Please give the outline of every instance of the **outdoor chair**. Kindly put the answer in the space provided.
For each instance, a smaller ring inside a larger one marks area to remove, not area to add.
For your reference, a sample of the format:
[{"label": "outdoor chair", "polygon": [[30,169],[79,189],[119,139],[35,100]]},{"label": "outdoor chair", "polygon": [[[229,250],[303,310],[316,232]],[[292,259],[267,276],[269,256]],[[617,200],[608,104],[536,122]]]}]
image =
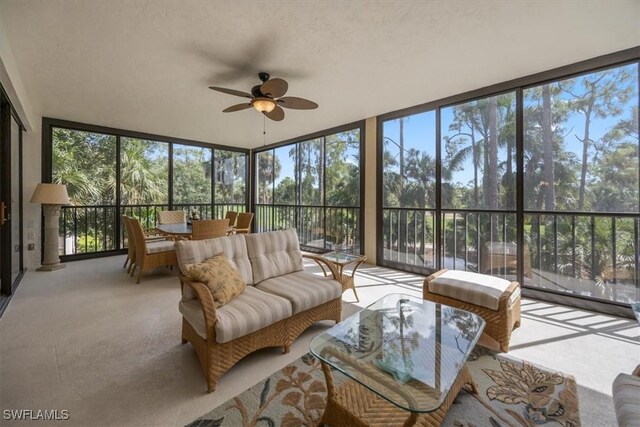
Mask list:
[{"label": "outdoor chair", "polygon": [[133,267],[130,273],[133,276],[138,268],[138,274],[136,283],[140,283],[142,273],[149,271],[162,266],[172,266],[177,265],[176,253],[174,247],[174,242],[166,240],[161,241],[147,242],[144,236],[144,232],[140,223],[137,219],[129,218],[127,222],[129,225],[129,231],[133,238],[135,245]]},{"label": "outdoor chair", "polygon": [[237,224],[234,230],[236,234],[249,234],[251,229],[251,225],[254,215],[253,213],[239,213],[237,220]]},{"label": "outdoor chair", "polygon": [[167,224],[186,223],[186,212],[182,210],[177,210],[175,211],[162,211],[158,212],[158,224]]},{"label": "outdoor chair", "polygon": [[[126,234],[128,245],[128,251],[126,259],[123,268],[127,268],[127,274],[131,271],[135,262],[135,246],[133,233],[130,230],[130,226],[129,221],[131,218],[123,214],[122,218],[123,228]],[[157,234],[157,230],[156,232],[155,229],[151,231],[149,230],[144,230],[144,235],[147,242],[152,242],[163,241],[167,240],[162,236]]]},{"label": "outdoor chair", "polygon": [[192,221],[192,229],[191,240],[201,240],[219,237],[223,237],[227,236],[227,232],[229,221],[228,219],[216,219],[212,220],[196,220]]},{"label": "outdoor chair", "polygon": [[227,211],[225,218],[229,220],[228,226],[229,225],[230,227],[234,227],[236,223],[236,220],[238,216],[238,213],[234,211]]}]

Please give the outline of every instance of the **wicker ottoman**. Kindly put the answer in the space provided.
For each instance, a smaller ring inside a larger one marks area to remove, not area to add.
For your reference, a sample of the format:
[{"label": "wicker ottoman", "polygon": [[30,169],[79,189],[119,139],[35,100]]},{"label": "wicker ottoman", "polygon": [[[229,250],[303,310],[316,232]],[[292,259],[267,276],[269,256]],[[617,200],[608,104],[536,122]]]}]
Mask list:
[{"label": "wicker ottoman", "polygon": [[520,286],[518,282],[512,282],[491,276],[469,272],[443,269],[436,272],[425,279],[423,287],[423,299],[469,311],[479,315],[487,322],[484,332],[499,343],[501,351],[507,352],[509,348],[509,343],[512,330],[520,326],[521,301],[520,294]]}]

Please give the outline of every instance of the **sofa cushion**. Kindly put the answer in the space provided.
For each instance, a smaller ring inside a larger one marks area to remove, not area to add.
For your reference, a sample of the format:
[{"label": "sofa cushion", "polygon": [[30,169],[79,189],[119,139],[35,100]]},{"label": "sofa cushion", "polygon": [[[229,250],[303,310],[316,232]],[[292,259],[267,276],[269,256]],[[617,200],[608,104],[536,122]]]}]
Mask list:
[{"label": "sofa cushion", "polygon": [[247,251],[253,272],[253,283],[256,284],[268,279],[290,273],[303,270],[303,265],[302,254],[299,247],[298,237],[295,229],[287,229],[289,230],[250,234],[245,236],[246,239]]},{"label": "sofa cushion", "polygon": [[253,278],[244,235],[235,235],[233,236],[201,240],[183,240],[175,242],[175,247],[179,267],[182,274],[187,275],[191,265],[199,263],[212,257],[217,254],[222,253],[238,271],[245,284],[249,285],[253,284]]},{"label": "sofa cushion", "polygon": [[299,271],[265,280],[255,286],[260,290],[274,294],[284,298],[291,302],[294,314],[304,311],[337,298],[341,297],[342,289],[340,284],[336,281],[326,277],[320,276],[304,271]]},{"label": "sofa cushion", "polygon": [[214,306],[218,308],[226,304],[233,298],[242,293],[245,289],[246,285],[235,268],[231,264],[222,254],[220,254],[200,263],[191,266],[188,272],[189,277],[195,281],[201,282],[209,288],[214,301]]},{"label": "sofa cushion", "polygon": [[[216,341],[220,343],[225,343],[259,330],[291,316],[292,312],[291,304],[285,299],[259,290],[252,287],[247,287],[244,292],[216,311],[217,321],[215,325]],[[202,338],[206,340],[206,331],[203,312],[199,300],[191,300],[179,302],[179,311]]]},{"label": "sofa cushion", "polygon": [[500,298],[505,291],[510,286],[511,282],[497,277],[469,272],[453,270],[448,270],[433,280],[429,281],[428,288],[430,292],[471,304],[487,308],[498,311]]},{"label": "sofa cushion", "polygon": [[623,374],[619,374],[614,381],[612,387],[612,391],[613,399],[618,425],[622,427],[633,426],[640,426],[640,377],[633,375]]}]

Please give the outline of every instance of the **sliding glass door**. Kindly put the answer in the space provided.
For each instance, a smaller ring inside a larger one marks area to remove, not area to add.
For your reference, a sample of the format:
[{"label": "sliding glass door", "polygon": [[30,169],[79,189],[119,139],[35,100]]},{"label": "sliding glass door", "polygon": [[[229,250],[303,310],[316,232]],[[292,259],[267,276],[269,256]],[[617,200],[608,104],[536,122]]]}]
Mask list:
[{"label": "sliding glass door", "polygon": [[[7,100],[0,93],[0,246],[0,296],[10,296],[18,282],[23,270],[22,235],[22,194],[21,190],[22,180],[21,152],[22,136],[22,127]],[[0,299],[0,313],[3,304]]]}]

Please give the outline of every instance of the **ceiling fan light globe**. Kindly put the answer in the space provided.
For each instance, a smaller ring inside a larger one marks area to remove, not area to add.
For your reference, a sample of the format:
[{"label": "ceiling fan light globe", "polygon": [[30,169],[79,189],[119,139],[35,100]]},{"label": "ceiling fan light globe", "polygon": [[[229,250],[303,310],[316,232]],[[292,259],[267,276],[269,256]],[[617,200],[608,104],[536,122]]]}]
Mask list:
[{"label": "ceiling fan light globe", "polygon": [[255,109],[260,112],[269,113],[273,111],[275,109],[276,105],[275,101],[272,100],[267,98],[257,98],[252,101],[252,104]]}]

